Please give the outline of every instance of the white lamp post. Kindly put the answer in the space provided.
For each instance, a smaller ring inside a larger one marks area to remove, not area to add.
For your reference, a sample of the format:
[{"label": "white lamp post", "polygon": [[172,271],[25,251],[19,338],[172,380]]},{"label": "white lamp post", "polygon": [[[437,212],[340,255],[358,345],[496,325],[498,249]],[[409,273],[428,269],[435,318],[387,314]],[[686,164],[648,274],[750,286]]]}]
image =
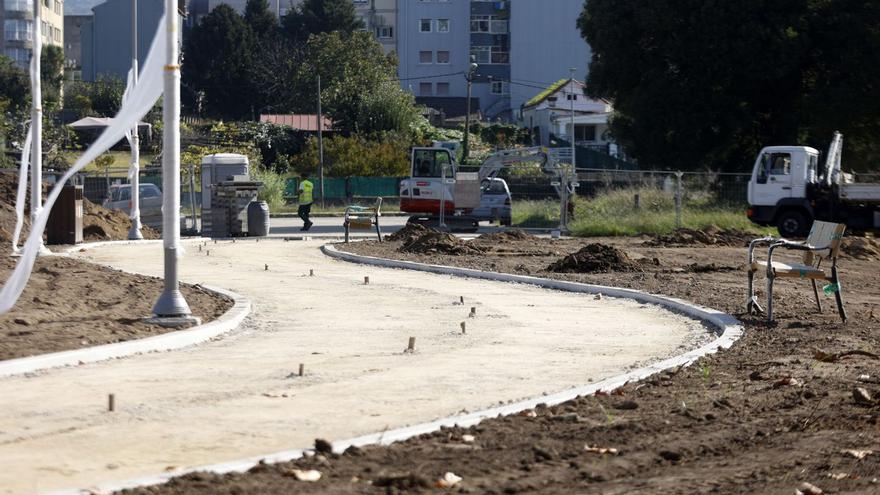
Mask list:
[{"label": "white lamp post", "polygon": [[[132,130],[131,151],[131,163],[132,167],[131,188],[131,197],[132,205],[130,211],[131,227],[127,237],[131,240],[139,240],[144,238],[141,232],[141,223],[139,205],[139,143],[138,124],[136,122]],[[132,27],[132,91],[137,84],[138,76],[138,49],[137,20],[137,0],[132,0],[131,5],[132,13],[131,17]]]}]

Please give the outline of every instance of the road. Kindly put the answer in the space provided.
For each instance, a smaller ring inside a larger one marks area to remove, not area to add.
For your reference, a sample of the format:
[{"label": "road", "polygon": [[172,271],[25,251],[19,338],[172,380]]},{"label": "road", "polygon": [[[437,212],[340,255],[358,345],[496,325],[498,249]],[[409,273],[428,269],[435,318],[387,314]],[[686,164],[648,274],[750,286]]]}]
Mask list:
[{"label": "road", "polygon": [[[248,241],[210,243],[210,255],[199,253],[191,242],[180,266],[185,281],[226,287],[251,298],[255,309],[239,329],[222,339],[178,351],[150,354],[0,380],[0,460],[0,494],[23,494],[90,485],[312,445],[314,438],[341,439],[493,406],[501,402],[555,392],[615,375],[633,366],[679,353],[708,339],[707,331],[696,321],[634,301],[585,296],[525,286],[363,266],[328,259],[319,252],[319,241]],[[97,248],[75,255],[122,269],[157,275],[162,271],[162,249],[157,243]],[[116,412],[107,412],[107,394],[116,394]],[[416,337],[416,353],[404,353],[409,337]],[[306,377],[295,376],[300,363],[305,365]],[[467,335],[461,335],[459,323],[467,320]],[[477,318],[467,318],[470,307],[477,307]]]},{"label": "road", "polygon": [[[320,238],[340,238],[345,234],[342,225],[342,217],[312,217],[314,224],[308,233],[301,232],[302,222],[299,218],[282,217],[284,218],[272,217],[271,222],[270,237],[298,237],[304,235]],[[379,219],[383,234],[390,234],[397,231],[406,224],[408,217],[404,216],[386,216]],[[476,235],[497,231],[499,227],[483,223]],[[352,236],[362,238],[375,237],[375,231],[362,231],[352,231]]]}]

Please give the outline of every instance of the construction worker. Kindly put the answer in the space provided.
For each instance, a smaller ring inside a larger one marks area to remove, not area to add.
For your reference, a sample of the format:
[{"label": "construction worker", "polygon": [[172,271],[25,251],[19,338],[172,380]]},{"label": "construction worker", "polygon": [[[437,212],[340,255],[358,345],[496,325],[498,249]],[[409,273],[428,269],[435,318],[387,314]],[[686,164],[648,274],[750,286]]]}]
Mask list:
[{"label": "construction worker", "polygon": [[301,173],[300,178],[300,183],[298,189],[298,215],[303,221],[303,227],[299,230],[304,231],[308,231],[313,224],[309,218],[311,207],[313,203],[313,192],[314,186],[312,182],[308,180],[308,175],[305,173]]}]

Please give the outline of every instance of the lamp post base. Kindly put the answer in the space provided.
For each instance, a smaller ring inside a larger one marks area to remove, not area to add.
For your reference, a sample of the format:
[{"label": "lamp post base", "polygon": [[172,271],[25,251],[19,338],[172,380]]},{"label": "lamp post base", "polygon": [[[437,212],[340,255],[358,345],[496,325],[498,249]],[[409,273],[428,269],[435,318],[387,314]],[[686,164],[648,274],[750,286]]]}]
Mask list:
[{"label": "lamp post base", "polygon": [[166,328],[188,328],[200,325],[202,323],[200,318],[188,315],[182,316],[173,316],[169,317],[161,316],[155,316],[143,319],[143,321],[149,324],[154,324]]}]

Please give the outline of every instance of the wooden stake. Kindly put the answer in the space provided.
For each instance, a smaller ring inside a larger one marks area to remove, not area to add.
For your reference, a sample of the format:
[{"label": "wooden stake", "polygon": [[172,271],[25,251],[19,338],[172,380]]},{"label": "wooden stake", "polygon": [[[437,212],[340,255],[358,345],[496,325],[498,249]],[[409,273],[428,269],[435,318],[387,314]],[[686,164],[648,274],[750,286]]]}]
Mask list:
[{"label": "wooden stake", "polygon": [[268,264],[265,264],[265,271],[268,271]]},{"label": "wooden stake", "polygon": [[462,296],[460,296],[460,303],[463,304],[464,304],[464,297]]},{"label": "wooden stake", "polygon": [[369,276],[365,276],[364,279],[364,285],[369,285],[370,281]]},{"label": "wooden stake", "polygon": [[210,250],[206,250],[206,256],[210,256]]},{"label": "wooden stake", "polygon": [[301,377],[305,376],[304,375],[304,365],[305,364],[301,363],[299,365],[298,375]]},{"label": "wooden stake", "polygon": [[461,328],[461,332],[462,334],[466,334],[466,322],[461,322],[460,324]]},{"label": "wooden stake", "polygon": [[199,245],[199,252],[202,252],[202,245]]},{"label": "wooden stake", "polygon": [[471,317],[475,317],[476,315],[476,307],[471,307],[470,316]]},{"label": "wooden stake", "polygon": [[309,276],[312,277],[314,276],[314,271],[315,270],[311,269],[309,271]]},{"label": "wooden stake", "polygon": [[115,394],[109,394],[108,397],[108,411],[110,412],[114,412],[115,410]]},{"label": "wooden stake", "polygon": [[415,344],[416,338],[414,337],[409,337],[408,345],[407,350],[409,352],[414,352],[415,348]]}]

